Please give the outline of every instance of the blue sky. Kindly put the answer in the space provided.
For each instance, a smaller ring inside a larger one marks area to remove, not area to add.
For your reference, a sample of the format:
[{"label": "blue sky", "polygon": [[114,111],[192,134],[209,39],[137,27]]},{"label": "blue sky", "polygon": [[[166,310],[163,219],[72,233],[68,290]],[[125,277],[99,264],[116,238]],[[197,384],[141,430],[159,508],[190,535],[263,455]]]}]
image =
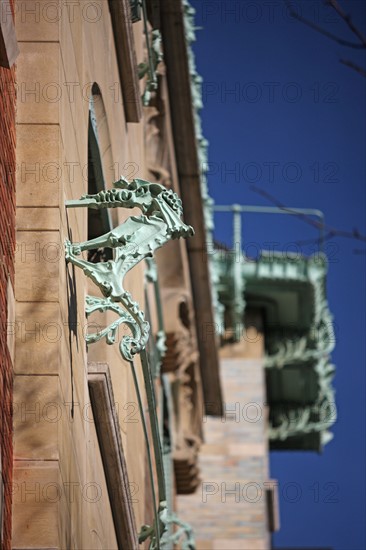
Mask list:
[{"label": "blue sky", "polygon": [[[341,230],[351,231],[356,228],[365,235],[365,155],[366,147],[365,78],[339,63],[338,58],[343,57],[366,66],[365,55],[331,41],[287,16],[282,0],[195,0],[196,22],[201,27],[195,47],[197,66],[204,79],[204,107],[202,115],[205,136],[210,141],[209,189],[217,204],[271,204],[251,189],[253,183],[289,206],[318,208],[324,212],[326,223]],[[280,496],[281,530],[274,538],[275,547],[329,547],[335,550],[362,550],[366,549],[365,528],[365,277],[365,242],[335,237],[325,246],[329,257],[328,297],[336,328],[337,344],[332,359],[337,367],[335,381],[338,419],[333,431],[335,436],[322,455],[299,453],[271,453],[271,475],[279,480]],[[316,238],[314,229],[291,217],[248,214],[243,221],[243,239],[247,254],[252,255],[269,242],[277,242],[276,249],[297,250],[308,254],[315,245],[298,247],[295,241]],[[292,1],[296,9],[313,21],[346,39],[355,40],[352,34],[320,0]],[[360,0],[340,0],[365,32],[366,4]],[[231,240],[231,221],[221,213],[216,219],[216,238],[229,244]],[[300,498],[292,503],[293,493],[285,498],[282,489],[293,483],[302,490]]]}]

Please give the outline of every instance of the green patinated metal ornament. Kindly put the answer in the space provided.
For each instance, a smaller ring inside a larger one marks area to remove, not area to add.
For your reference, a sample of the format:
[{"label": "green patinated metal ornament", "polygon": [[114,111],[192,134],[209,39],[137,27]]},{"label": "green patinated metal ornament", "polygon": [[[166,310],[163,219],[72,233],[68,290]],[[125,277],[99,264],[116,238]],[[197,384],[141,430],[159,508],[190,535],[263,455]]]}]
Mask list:
[{"label": "green patinated metal ornament", "polygon": [[[146,75],[146,83],[144,92],[142,96],[142,102],[144,106],[149,106],[152,95],[152,93],[158,89],[158,79],[157,70],[159,63],[163,60],[162,45],[162,37],[159,29],[153,28],[150,32],[146,2],[145,0],[140,0],[139,5],[139,9],[142,10],[144,31],[146,44],[147,56],[147,60],[138,65],[138,75],[140,79],[144,78]],[[132,13],[136,12],[136,8]]]},{"label": "green patinated metal ornament", "polygon": [[[103,191],[93,195],[87,194],[76,200],[66,201],[66,207],[71,208],[87,207],[95,209],[118,208],[139,208],[143,213],[138,216],[131,216],[123,223],[99,237],[78,243],[65,242],[66,261],[80,268],[100,289],[102,297],[86,296],[86,315],[89,316],[96,311],[112,311],[118,315],[117,319],[99,332],[85,335],[86,342],[90,344],[105,338],[108,345],[116,342],[118,328],[122,323],[130,329],[131,334],[123,336],[119,344],[122,357],[130,363],[141,417],[146,446],[153,497],[153,504],[155,521],[153,526],[143,526],[139,536],[141,542],[150,538],[150,550],[169,548],[185,534],[182,549],[190,550],[194,548],[193,536],[189,527],[178,519],[166,506],[165,478],[160,433],[156,410],[156,402],[154,384],[148,356],[145,349],[149,337],[150,327],[137,303],[123,285],[125,274],[143,260],[147,261],[148,269],[145,276],[148,281],[157,283],[156,267],[151,259],[155,251],[171,239],[186,238],[194,234],[193,228],[185,224],[181,219],[183,212],[181,200],[174,192],[159,184],[140,179],[128,180],[121,176],[111,190]],[[157,507],[154,484],[153,465],[143,403],[134,364],[136,354],[140,355],[148,406],[150,427],[153,441],[154,459],[157,474],[159,507]],[[156,345],[160,361],[165,349],[165,336],[163,328],[160,298],[157,285],[155,283],[155,294],[158,304],[159,326]],[[94,263],[82,257],[82,252],[102,248],[110,248],[113,253],[113,259]],[[159,365],[154,369],[159,374]],[[172,526],[179,527],[175,531]]]},{"label": "green patinated metal ornament", "polygon": [[[146,258],[145,282],[146,290],[148,285],[151,284],[154,290],[155,304],[157,312],[157,319],[158,325],[155,339],[153,347],[153,358],[151,362],[154,369],[153,374],[154,378],[159,378],[160,376],[162,361],[167,350],[166,343],[166,336],[164,328],[162,304],[161,302],[160,289],[158,279],[158,275],[157,266],[154,258]],[[150,309],[148,297],[146,297],[147,308]]]},{"label": "green patinated metal ornament", "polygon": [[[178,196],[172,191],[159,184],[135,178],[131,183],[122,176],[114,185],[113,189],[92,195],[85,195],[78,200],[66,201],[67,208],[85,207],[98,209],[122,207],[127,208],[139,207],[143,213],[139,216],[132,216],[123,223],[100,237],[79,243],[65,242],[66,261],[80,268],[101,290],[104,299],[88,297],[86,310],[87,316],[97,310],[101,311],[112,310],[120,316],[120,320],[101,332],[87,337],[88,342],[94,342],[106,336],[109,344],[114,342],[117,325],[124,322],[131,328],[132,336],[125,336],[120,343],[121,353],[126,360],[130,360],[145,347],[148,338],[149,326],[137,303],[133,301],[129,292],[124,289],[123,280],[126,273],[143,260],[153,255],[154,251],[170,240],[194,235],[193,229],[182,222],[182,203]],[[99,248],[111,248],[114,253],[114,258],[105,262],[94,263],[82,258],[81,252]]]},{"label": "green patinated metal ornament", "polygon": [[[139,540],[140,544],[150,538],[149,550],[156,550],[159,548],[168,550],[180,542],[182,550],[195,550],[195,543],[192,529],[189,524],[180,520],[177,515],[173,513],[169,513],[166,500],[160,503],[159,510],[159,519],[161,523],[161,528],[160,532],[162,535],[160,539],[157,538],[156,530],[154,526],[144,525],[139,534]],[[178,528],[169,533],[169,526],[176,527]]]}]

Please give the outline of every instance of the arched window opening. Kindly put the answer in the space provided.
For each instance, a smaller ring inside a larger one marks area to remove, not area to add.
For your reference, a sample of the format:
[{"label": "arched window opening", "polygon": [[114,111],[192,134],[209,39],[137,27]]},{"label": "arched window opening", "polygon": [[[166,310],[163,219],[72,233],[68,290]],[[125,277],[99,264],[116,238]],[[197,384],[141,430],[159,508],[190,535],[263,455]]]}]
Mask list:
[{"label": "arched window opening", "polygon": [[[89,105],[88,140],[88,194],[95,194],[105,189],[105,181],[99,143],[98,130],[98,123],[95,110],[95,103],[102,100],[99,88],[97,84],[93,84]],[[99,210],[88,208],[88,240],[93,239],[111,230],[112,225],[111,222],[109,209]],[[93,249],[88,252],[88,260],[95,263],[108,260],[112,258],[112,250],[107,247],[102,249]]]}]

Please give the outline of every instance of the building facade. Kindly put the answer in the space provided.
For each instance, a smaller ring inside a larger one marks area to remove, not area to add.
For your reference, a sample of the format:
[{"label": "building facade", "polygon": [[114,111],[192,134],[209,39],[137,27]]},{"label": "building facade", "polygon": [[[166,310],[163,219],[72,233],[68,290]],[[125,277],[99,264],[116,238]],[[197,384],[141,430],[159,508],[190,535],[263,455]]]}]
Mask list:
[{"label": "building facade", "polygon": [[[329,437],[329,407],[332,403],[330,353],[333,344],[331,322],[325,298],[325,260],[261,258],[256,262],[232,262],[233,254],[220,253],[213,241],[213,202],[208,193],[205,171],[208,144],[203,135],[199,114],[202,107],[201,84],[191,46],[195,39],[194,11],[186,0],[2,0],[0,54],[0,186],[3,208],[0,215],[1,275],[1,394],[3,405],[0,419],[1,481],[1,548],[123,549],[140,548],[270,548],[270,533],[278,527],[276,485],[270,478],[267,453],[273,448],[320,450]],[[226,505],[229,493],[239,505],[233,514]],[[255,403],[262,412],[258,421],[250,421],[256,411],[247,404]],[[253,501],[252,488],[260,486],[261,497]]]},{"label": "building facade", "polygon": [[16,130],[17,172],[17,247],[15,262],[14,465],[11,544],[8,532],[3,540],[4,548],[108,548],[167,547],[180,539],[193,546],[191,529],[174,514],[174,494],[194,492],[198,483],[197,458],[202,439],[202,420],[205,403],[219,403],[218,415],[221,399],[217,349],[200,338],[204,326],[214,324],[209,267],[204,254],[206,230],[199,158],[200,145],[193,97],[195,84],[190,65],[185,18],[190,7],[178,2],[83,1],[74,3],[25,0],[15,3],[15,29],[20,52],[16,72],[17,108]]}]

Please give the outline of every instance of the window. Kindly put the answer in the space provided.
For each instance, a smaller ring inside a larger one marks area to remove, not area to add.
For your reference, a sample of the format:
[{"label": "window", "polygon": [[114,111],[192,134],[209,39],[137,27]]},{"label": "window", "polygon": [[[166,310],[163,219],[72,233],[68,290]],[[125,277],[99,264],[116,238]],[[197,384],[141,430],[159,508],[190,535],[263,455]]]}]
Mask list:
[{"label": "window", "polygon": [[[99,143],[98,128],[97,119],[95,109],[95,103],[102,100],[98,86],[94,84],[92,89],[92,93],[89,104],[88,150],[88,194],[95,194],[105,189],[105,181]],[[109,209],[99,210],[88,208],[88,241],[112,230]],[[106,261],[112,258],[112,250],[107,248],[102,249],[93,249],[88,252],[88,261],[95,262]]]}]

